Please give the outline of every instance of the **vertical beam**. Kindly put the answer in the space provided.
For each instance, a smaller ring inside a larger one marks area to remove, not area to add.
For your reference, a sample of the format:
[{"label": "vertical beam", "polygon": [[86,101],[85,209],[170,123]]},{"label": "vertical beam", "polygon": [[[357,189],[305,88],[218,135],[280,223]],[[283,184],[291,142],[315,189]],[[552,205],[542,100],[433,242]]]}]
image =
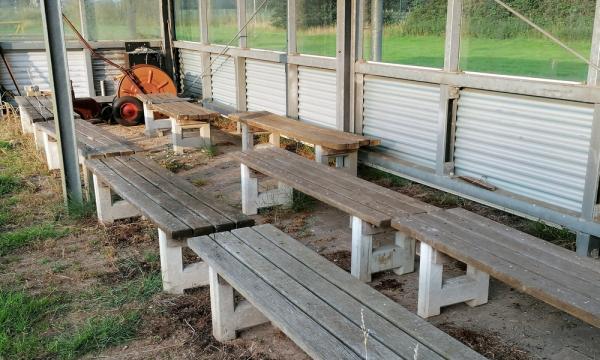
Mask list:
[{"label": "vertical beam", "polygon": [[201,43],[205,44],[209,44],[208,23],[208,0],[199,0],[199,9],[200,15],[199,19],[200,21]]},{"label": "vertical beam", "polygon": [[371,60],[377,62],[381,62],[382,60],[383,22],[383,0],[371,0]]},{"label": "vertical beam", "polygon": [[160,10],[161,32],[162,44],[165,56],[165,68],[168,74],[174,79],[176,84],[178,83],[176,77],[177,73],[175,68],[174,53],[172,44],[175,34],[174,34],[173,0],[160,0]]},{"label": "vertical beam", "polygon": [[352,22],[351,1],[337,0],[337,21],[336,42],[337,46],[336,59],[336,84],[337,88],[336,95],[336,128],[343,131],[349,131],[351,114],[350,104],[351,70],[352,27]]},{"label": "vertical beam", "polygon": [[[88,88],[88,96],[95,96],[96,94],[94,83],[92,61],[91,53],[88,49],[84,47],[83,51],[84,55],[84,59],[86,67],[86,71]],[[88,20],[87,15],[85,0],[78,0],[78,4],[79,10],[81,35],[86,39],[89,40]]]},{"label": "vertical beam", "polygon": [[287,23],[287,40],[288,54],[297,54],[297,40],[296,32],[297,34],[296,0],[287,0],[287,14],[288,18]]},{"label": "vertical beam", "polygon": [[461,29],[463,0],[448,0],[445,46],[444,63],[444,70],[448,72],[457,72],[459,68],[460,35]]},{"label": "vertical beam", "polygon": [[57,140],[59,144],[59,158],[62,165],[61,173],[65,203],[71,203],[79,204],[83,202],[82,194],[77,145],[74,122],[70,80],[67,61],[67,54],[65,46],[61,4],[55,0],[40,0],[47,59],[48,57],[50,86],[54,100],[53,109],[57,132]]},{"label": "vertical beam", "polygon": [[239,39],[239,44],[240,48],[247,48],[247,27],[243,27],[246,23],[246,0],[237,0],[237,11],[238,31],[244,29],[240,32]]},{"label": "vertical beam", "polygon": [[[589,148],[582,209],[582,217],[586,220],[593,220],[598,197],[598,189],[600,182],[600,104],[595,104],[594,109],[590,147]],[[590,57],[590,62],[596,66],[600,66],[600,0],[597,0],[592,40],[592,45]],[[577,245],[576,250],[579,255],[586,256],[590,255],[595,250],[600,249],[600,243],[599,239],[588,234],[577,232]],[[588,86],[593,87],[600,85],[600,72],[595,68],[590,66],[588,70],[588,75],[587,82]]]},{"label": "vertical beam", "polygon": [[246,83],[246,58],[235,56],[234,59],[235,74],[236,78],[235,82],[236,92],[236,99],[237,111],[247,111],[247,106]]},{"label": "vertical beam", "polygon": [[[298,66],[294,64],[286,64],[286,74],[287,78],[286,83],[286,95],[287,117],[298,119]],[[287,0],[287,54],[292,55],[297,54],[297,48],[296,33],[297,29],[296,6],[296,0]]]},{"label": "vertical beam", "polygon": [[364,32],[365,10],[365,4],[366,0],[354,0],[354,11],[356,19],[354,32],[355,34],[355,56],[357,61],[364,60],[364,55],[363,51],[364,43]]}]

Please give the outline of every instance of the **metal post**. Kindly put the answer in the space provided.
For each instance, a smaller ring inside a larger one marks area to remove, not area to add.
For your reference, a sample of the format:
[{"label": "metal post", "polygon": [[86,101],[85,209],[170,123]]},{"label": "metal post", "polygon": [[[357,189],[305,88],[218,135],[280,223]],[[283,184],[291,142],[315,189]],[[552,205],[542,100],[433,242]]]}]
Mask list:
[{"label": "metal post", "polygon": [[82,195],[78,153],[74,122],[72,98],[70,89],[71,87],[67,61],[67,54],[65,44],[61,4],[59,0],[40,0],[46,51],[49,67],[48,69],[51,89],[54,99],[53,109],[57,131],[57,137],[61,167],[61,173],[65,203],[81,204],[83,200]]},{"label": "metal post", "polygon": [[[586,220],[593,221],[598,198],[598,188],[600,184],[600,104],[596,103],[594,109],[594,113],[592,126],[591,141],[589,149],[582,208],[582,217]],[[600,65],[600,0],[597,0],[596,5],[595,18],[593,30],[591,55],[590,56],[590,62],[596,65]],[[577,232],[577,240],[576,249],[577,253],[583,256],[588,256],[594,251],[600,249],[600,239],[582,232]],[[590,66],[588,70],[588,77],[587,82],[588,86],[593,87],[600,85],[600,72],[595,68]]]},{"label": "metal post", "polygon": [[337,87],[336,96],[336,105],[337,109],[336,116],[336,128],[343,131],[350,131],[350,125],[351,111],[350,107],[351,81],[350,77],[351,73],[352,23],[351,1],[337,0],[337,34],[336,73],[336,83]]},{"label": "metal post", "polygon": [[377,62],[382,62],[383,21],[383,0],[371,0],[371,27],[372,31],[371,36],[371,60]]}]

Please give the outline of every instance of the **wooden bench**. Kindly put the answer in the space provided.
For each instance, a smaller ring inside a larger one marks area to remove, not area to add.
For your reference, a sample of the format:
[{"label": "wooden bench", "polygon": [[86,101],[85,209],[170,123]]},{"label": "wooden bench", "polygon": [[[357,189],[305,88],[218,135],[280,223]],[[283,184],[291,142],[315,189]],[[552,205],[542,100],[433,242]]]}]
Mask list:
[{"label": "wooden bench", "polygon": [[250,128],[257,128],[270,133],[269,143],[279,148],[281,136],[292,138],[315,146],[315,162],[328,164],[331,157],[336,158],[336,167],[343,169],[353,175],[357,173],[357,156],[359,148],[365,146],[375,146],[380,144],[380,140],[305,123],[264,111],[262,112],[247,112],[228,115],[230,119],[241,123],[242,131],[242,150],[252,149],[254,145],[253,138]]},{"label": "wooden bench", "polygon": [[[489,275],[521,291],[539,299],[592,325],[600,328],[600,263],[590,258],[579,256],[575,253],[463,209],[454,209],[412,215],[394,219],[392,226],[421,242],[420,255],[420,270],[418,314],[424,317],[438,315],[441,307],[462,302],[472,305],[478,305],[487,302]],[[442,280],[443,253],[468,265],[466,275],[454,279]],[[477,282],[482,286],[471,286]]]},{"label": "wooden bench", "polygon": [[[178,98],[172,95],[166,94],[158,94],[154,95],[140,95],[144,105],[144,110],[146,125],[145,133],[151,137],[163,129],[171,128],[173,148],[176,153],[183,153],[186,148],[197,148],[208,147],[212,145],[210,126],[210,122],[217,119],[220,115],[218,112],[206,109],[198,104],[188,102],[187,99]],[[167,120],[155,120],[155,113],[159,113],[170,118]]]},{"label": "wooden bench", "polygon": [[[182,293],[184,289],[208,284],[208,268],[204,262],[187,265],[183,265],[182,248],[186,246],[186,241],[191,237],[253,225],[253,221],[220,201],[199,191],[196,187],[150,160],[140,156],[128,156],[87,160],[86,165],[93,174],[96,204],[98,218],[101,223],[108,224],[118,219],[142,215],[158,226],[163,286],[164,290],[171,293]],[[113,194],[117,194],[120,199],[114,199]]]},{"label": "wooden bench", "polygon": [[[313,359],[485,359],[478,354],[367,285],[354,278],[344,271],[271,225],[261,225],[251,228],[246,228],[189,239],[187,245],[209,264],[209,274],[213,331],[215,337],[219,342],[236,338],[236,331],[271,321]],[[236,304],[234,300],[234,288],[246,299]]]},{"label": "wooden bench", "polygon": [[[48,96],[16,96],[14,101],[18,104],[22,130],[25,134],[30,133],[28,134],[34,133],[34,124],[38,122],[44,122],[54,120],[53,105],[52,97]],[[74,118],[80,118],[79,114],[74,114]]]},{"label": "wooden bench", "polygon": [[[392,219],[409,214],[417,214],[438,210],[438,208],[332,168],[309,160],[288,151],[273,147],[245,151],[232,155],[241,162],[242,212],[248,215],[256,214],[259,208],[281,205],[289,205],[292,200],[292,188],[300,191],[349,214],[352,218],[352,274],[364,281],[371,281],[371,273],[393,269],[398,275],[414,271],[414,239],[407,237],[401,232],[396,232],[394,243],[373,249],[374,236],[385,232],[394,231],[390,226]],[[252,175],[251,169],[272,177],[279,182],[278,188],[259,193],[258,188],[258,179]]]}]

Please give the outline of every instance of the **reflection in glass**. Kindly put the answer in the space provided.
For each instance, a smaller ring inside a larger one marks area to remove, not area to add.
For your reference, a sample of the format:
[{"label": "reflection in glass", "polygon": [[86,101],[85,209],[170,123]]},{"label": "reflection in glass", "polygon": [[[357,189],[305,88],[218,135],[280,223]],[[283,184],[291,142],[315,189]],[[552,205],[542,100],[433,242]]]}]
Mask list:
[{"label": "reflection in glass", "polygon": [[298,0],[296,9],[297,23],[297,47],[298,53],[305,54],[335,57],[336,53],[336,0]]},{"label": "reflection in glass", "polygon": [[175,0],[174,3],[175,31],[175,36],[177,40],[195,41],[200,42],[199,4],[199,0]]},{"label": "reflection in glass", "polygon": [[269,1],[264,7],[260,8],[264,0],[246,0],[246,18],[248,21],[258,8],[260,9],[254,19],[250,21],[247,27],[247,47],[252,48],[281,51],[285,52],[287,49],[287,1]]},{"label": "reflection in glass", "polygon": [[[210,43],[219,44],[228,44],[234,37],[238,31],[237,22],[236,0],[210,0],[208,4],[208,14],[209,28],[208,30]],[[233,41],[232,43],[233,47],[238,45],[238,41]]]}]

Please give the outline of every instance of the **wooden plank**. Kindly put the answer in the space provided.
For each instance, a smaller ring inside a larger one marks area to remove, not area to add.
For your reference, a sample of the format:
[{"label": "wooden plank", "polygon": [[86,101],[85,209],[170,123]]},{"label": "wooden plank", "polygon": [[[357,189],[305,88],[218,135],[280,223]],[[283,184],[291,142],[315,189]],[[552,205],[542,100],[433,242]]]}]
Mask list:
[{"label": "wooden plank", "polygon": [[76,122],[78,134],[84,137],[95,140],[104,144],[107,148],[104,154],[111,155],[129,155],[141,150],[138,146],[121,137],[113,134],[95,125],[91,124],[84,120],[77,120]]},{"label": "wooden plank", "polygon": [[556,282],[522,268],[508,260],[502,259],[491,253],[486,249],[467,242],[463,239],[451,233],[452,229],[441,230],[438,225],[439,221],[430,214],[419,214],[410,217],[395,219],[393,227],[420,241],[425,242],[437,250],[487,273],[496,278],[514,287],[518,290],[524,292],[587,322],[600,328],[600,304],[587,296],[573,291],[566,291],[562,284]]},{"label": "wooden plank", "polygon": [[193,120],[200,121],[200,120],[209,121],[215,119],[220,115],[218,112],[206,109],[199,105],[186,102],[174,102],[170,103],[152,104],[153,111],[154,110],[179,121],[189,121]]},{"label": "wooden plank", "polygon": [[[166,193],[162,189],[147,181],[141,176],[126,166],[117,158],[108,158],[103,162],[120,176],[130,183],[133,184],[149,198],[155,202],[161,205],[165,212],[170,213],[191,228],[194,236],[210,234],[215,231],[213,225],[205,219],[199,216],[185,207]],[[113,184],[110,180],[108,183]]]},{"label": "wooden plank", "polygon": [[198,237],[189,240],[188,245],[205,261],[213,268],[244,297],[248,300],[312,358],[319,359],[361,359],[361,357],[349,349],[332,334],[323,328],[313,319],[299,309],[278,291],[269,285],[243,264],[236,259],[218,244],[221,234],[213,234],[212,238],[208,236]]},{"label": "wooden plank", "polygon": [[[214,227],[215,231],[226,231],[236,228],[236,222],[228,218],[223,214],[216,211],[204,203],[186,193],[179,188],[176,183],[170,181],[154,173],[155,169],[150,169],[130,156],[125,158],[115,158],[136,173],[152,184],[157,188],[165,192],[183,207],[209,222]],[[165,168],[161,171],[168,171]]]},{"label": "wooden plank", "polygon": [[296,240],[290,241],[288,236],[269,225],[260,225],[252,228],[258,232],[275,245],[329,281],[333,285],[363,304],[367,308],[385,318],[415,339],[424,344],[444,358],[449,359],[485,359],[483,357],[419,317],[409,311],[392,300],[366,284],[358,281],[347,272],[341,271],[339,267],[328,261],[322,261],[325,259]]},{"label": "wooden plank", "polygon": [[140,210],[141,213],[165,232],[169,237],[177,239],[182,238],[187,238],[193,235],[192,229],[172,214],[166,211],[162,207],[147,196],[134,185],[128,182],[119,175],[104,163],[105,159],[96,159],[92,160],[86,160],[86,166],[91,171],[102,181],[110,185],[111,189],[121,197]]},{"label": "wooden plank", "polygon": [[386,214],[392,217],[410,214],[440,210],[438,208],[394,191],[382,187],[333,168],[311,161],[293,153],[282,149],[271,148],[253,150],[257,153],[263,154],[271,161],[281,166],[286,166],[293,167],[296,174],[307,180],[313,179],[319,183],[333,190],[350,196],[358,202],[362,203]]},{"label": "wooden plank", "polygon": [[187,181],[168,171],[163,171],[164,169],[154,162],[141,156],[133,156],[134,159],[149,169],[157,175],[174,184],[178,188],[183,191],[189,196],[194,198],[200,201],[217,212],[222,214],[236,224],[237,227],[254,226],[254,220],[241,213],[237,210],[219,200],[200,191],[193,185]]},{"label": "wooden plank", "polygon": [[254,151],[234,153],[233,156],[247,166],[264,174],[272,177],[300,191],[347,213],[358,217],[376,226],[389,226],[391,223],[391,217],[370,207],[365,206],[335,192],[316,184],[297,177],[294,172],[287,169],[277,167],[254,156]]},{"label": "wooden plank", "polygon": [[[414,349],[418,347],[420,357],[430,359],[442,359],[439,355],[430,350],[427,345],[419,342],[387,320],[374,312],[357,300],[333,285],[323,276],[291,256],[253,229],[246,228],[232,231],[234,236],[255,252],[254,257],[261,256],[271,263],[279,271],[284,273],[283,277],[290,277],[288,283],[296,282],[307,289],[360,329],[363,321],[365,325],[371,332],[370,338],[384,345],[396,354],[404,358],[411,358],[414,354]],[[239,246],[230,247],[228,242],[220,243],[233,254]],[[288,236],[281,235],[275,241],[296,241]],[[320,261],[328,261],[322,257]],[[251,264],[247,262],[248,266],[254,268]],[[322,321],[330,321],[323,317]],[[238,252],[242,255],[246,252]],[[272,286],[278,287],[277,283]],[[274,273],[270,271],[268,275]],[[271,231],[279,231],[275,229]],[[355,279],[351,281],[359,281]]]}]

